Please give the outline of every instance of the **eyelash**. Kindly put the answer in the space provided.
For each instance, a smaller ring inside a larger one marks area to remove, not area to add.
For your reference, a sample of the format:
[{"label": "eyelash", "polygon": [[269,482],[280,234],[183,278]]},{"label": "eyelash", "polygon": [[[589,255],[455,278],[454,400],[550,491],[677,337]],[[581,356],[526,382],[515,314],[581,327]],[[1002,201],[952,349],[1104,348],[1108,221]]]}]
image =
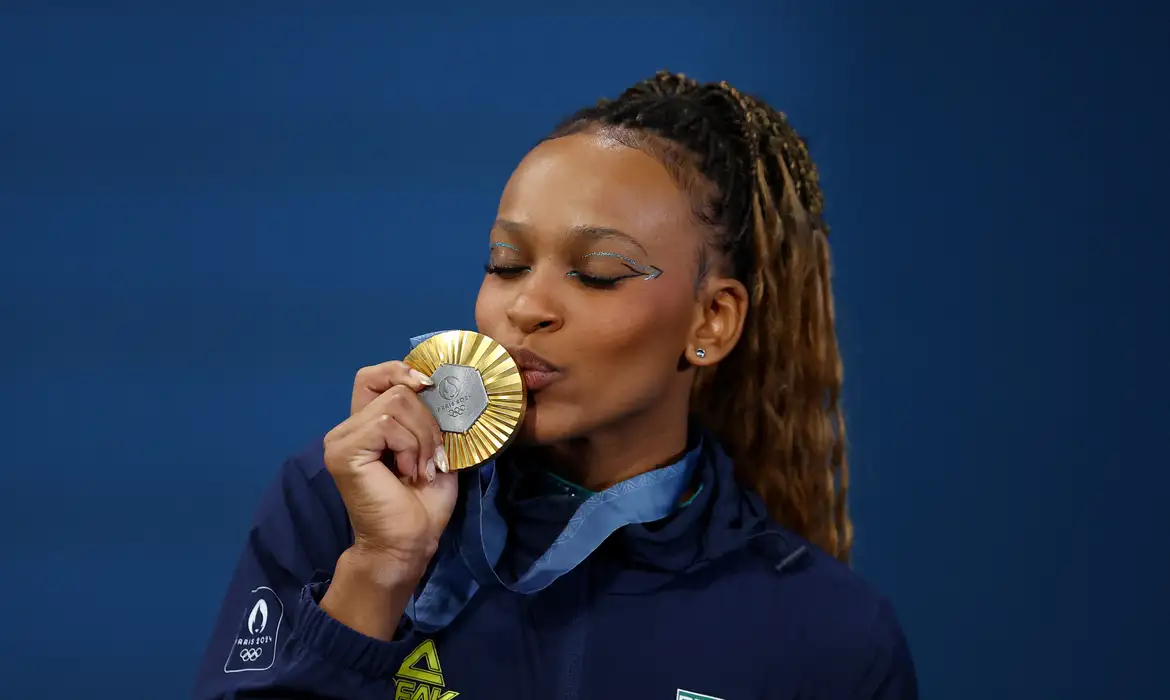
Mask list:
[{"label": "eyelash", "polygon": [[[590,288],[607,290],[615,288],[618,282],[636,275],[626,275],[614,277],[604,277],[590,276],[575,270],[567,273],[571,276],[579,279],[581,283]],[[527,270],[527,267],[509,266],[497,266],[489,263],[483,266],[486,274],[499,276],[503,279],[512,279]]]}]

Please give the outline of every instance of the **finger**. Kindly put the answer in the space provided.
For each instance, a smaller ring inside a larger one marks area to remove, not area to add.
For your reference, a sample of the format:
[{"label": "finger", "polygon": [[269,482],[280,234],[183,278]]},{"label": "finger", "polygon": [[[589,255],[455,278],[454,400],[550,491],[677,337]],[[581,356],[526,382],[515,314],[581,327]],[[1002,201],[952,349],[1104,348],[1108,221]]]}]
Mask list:
[{"label": "finger", "polygon": [[[411,432],[397,423],[388,415],[372,415],[362,414],[351,418],[325,437],[326,463],[335,477],[343,478],[364,469],[366,465],[377,464],[379,469],[396,470],[383,459],[387,452],[395,454],[405,451],[417,455],[417,440]],[[347,433],[340,434],[341,427],[347,427]],[[413,477],[413,468],[406,475]]]},{"label": "finger", "polygon": [[405,480],[411,482],[415,481],[421,476],[418,457],[420,448],[417,438],[413,432],[403,425],[393,416],[389,414],[382,414],[371,424],[382,435],[385,450],[393,453],[396,473]]},{"label": "finger", "polygon": [[417,473],[430,481],[440,466],[446,467],[446,456],[440,448],[442,441],[442,433],[432,413],[413,390],[401,385],[392,388],[370,404],[370,408],[390,415],[415,436],[418,445],[417,466]]},{"label": "finger", "polygon": [[429,377],[401,361],[390,361],[360,369],[356,374],[351,403],[351,415],[360,411],[377,397],[397,385],[407,386],[416,392],[433,385]]}]

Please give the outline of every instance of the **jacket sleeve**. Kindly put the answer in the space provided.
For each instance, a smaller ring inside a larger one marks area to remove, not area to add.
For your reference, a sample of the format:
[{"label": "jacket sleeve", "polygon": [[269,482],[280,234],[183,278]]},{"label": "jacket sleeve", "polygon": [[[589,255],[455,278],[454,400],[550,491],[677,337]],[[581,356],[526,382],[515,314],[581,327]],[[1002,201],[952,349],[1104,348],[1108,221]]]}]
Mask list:
[{"label": "jacket sleeve", "polygon": [[[817,628],[812,642],[804,647],[799,674],[793,674],[791,663],[775,665],[784,672],[773,675],[764,697],[771,699],[798,697],[814,700],[918,700],[917,677],[909,646],[890,603],[885,599],[876,596],[858,606],[846,606],[817,610],[823,624]],[[800,653],[798,647],[789,653]]]},{"label": "jacket sleeve", "polygon": [[349,545],[351,536],[344,507],[319,454],[287,461],[262,501],[223,601],[195,683],[194,700],[242,700],[249,698],[289,700],[359,700],[394,697],[394,673],[409,650],[406,640],[386,642],[366,637],[332,619],[318,607],[338,557]]},{"label": "jacket sleeve", "polygon": [[855,696],[857,700],[918,700],[918,692],[916,670],[908,643],[891,605],[888,600],[882,599],[877,617],[873,626],[870,639],[872,654],[868,672],[863,676],[862,691]]}]

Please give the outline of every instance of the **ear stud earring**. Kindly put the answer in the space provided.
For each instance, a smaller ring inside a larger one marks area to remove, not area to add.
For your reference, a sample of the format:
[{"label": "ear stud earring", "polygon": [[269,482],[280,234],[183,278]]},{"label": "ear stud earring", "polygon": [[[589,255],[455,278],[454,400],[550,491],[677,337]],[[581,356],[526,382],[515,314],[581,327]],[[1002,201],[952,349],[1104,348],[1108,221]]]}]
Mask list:
[{"label": "ear stud earring", "polygon": [[698,347],[695,351],[695,355],[700,359],[706,358],[705,357],[706,353],[704,349]]}]

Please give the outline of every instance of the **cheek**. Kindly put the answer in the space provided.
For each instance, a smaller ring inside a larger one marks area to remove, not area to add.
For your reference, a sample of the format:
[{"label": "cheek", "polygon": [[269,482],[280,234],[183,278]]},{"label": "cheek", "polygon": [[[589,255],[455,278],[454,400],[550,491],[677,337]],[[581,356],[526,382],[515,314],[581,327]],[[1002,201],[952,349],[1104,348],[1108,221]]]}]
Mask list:
[{"label": "cheek", "polygon": [[502,323],[506,321],[502,295],[492,291],[489,280],[485,279],[480,288],[475,305],[475,320],[478,331],[491,337],[495,337]]},{"label": "cheek", "polygon": [[[678,357],[683,351],[690,323],[690,304],[682,304],[676,295],[665,293],[647,294],[633,303],[625,300],[611,304],[593,304],[579,311],[580,326],[584,332],[577,336],[581,351],[591,356],[589,363],[599,375],[603,370],[608,376],[595,376],[596,381],[606,384],[634,383],[638,385],[657,382],[665,375],[673,374]],[[614,382],[615,375],[622,377],[619,382]]]}]

